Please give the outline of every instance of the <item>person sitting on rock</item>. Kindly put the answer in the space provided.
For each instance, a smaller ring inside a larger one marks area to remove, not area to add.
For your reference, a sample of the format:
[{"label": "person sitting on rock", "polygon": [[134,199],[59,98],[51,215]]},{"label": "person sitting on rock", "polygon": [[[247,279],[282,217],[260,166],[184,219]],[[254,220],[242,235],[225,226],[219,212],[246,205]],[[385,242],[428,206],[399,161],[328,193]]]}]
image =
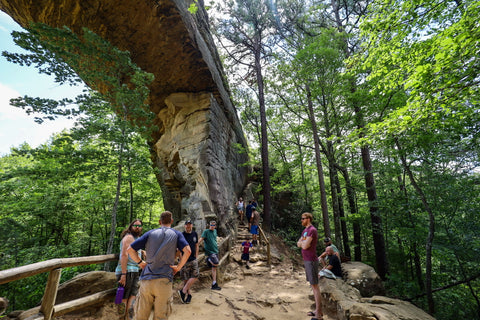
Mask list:
[{"label": "person sitting on rock", "polygon": [[325,251],[325,252],[328,256],[328,265],[323,268],[320,272],[320,276],[324,276],[328,277],[332,274],[335,276],[331,278],[342,278],[342,272],[340,259],[338,258],[333,249],[332,246],[328,246]]},{"label": "person sitting on rock", "polygon": [[[340,254],[338,248],[334,245],[333,245],[330,237],[327,237],[324,239],[324,243],[326,247],[331,246],[336,256],[338,257],[339,261],[341,261],[340,258]],[[328,264],[328,256],[326,251],[319,256],[319,260],[322,266],[322,267],[326,267]]]}]

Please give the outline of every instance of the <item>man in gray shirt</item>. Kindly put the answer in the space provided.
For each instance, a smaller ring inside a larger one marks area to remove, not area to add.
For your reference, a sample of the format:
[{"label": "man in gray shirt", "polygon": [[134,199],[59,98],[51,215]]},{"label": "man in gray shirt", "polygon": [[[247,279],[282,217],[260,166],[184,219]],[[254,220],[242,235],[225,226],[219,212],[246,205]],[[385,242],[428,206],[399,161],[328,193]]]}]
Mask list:
[{"label": "man in gray shirt", "polygon": [[[140,287],[135,305],[135,320],[148,320],[153,307],[155,319],[167,319],[172,310],[171,301],[173,277],[183,266],[187,261],[191,253],[191,248],[181,232],[171,228],[173,221],[171,212],[166,211],[161,214],[160,223],[161,227],[149,231],[132,243],[127,250],[131,257],[140,249],[145,249],[146,253],[147,261],[136,261],[143,270],[139,278]],[[177,249],[183,252],[182,257],[178,265],[174,265],[175,261],[175,255]]]}]

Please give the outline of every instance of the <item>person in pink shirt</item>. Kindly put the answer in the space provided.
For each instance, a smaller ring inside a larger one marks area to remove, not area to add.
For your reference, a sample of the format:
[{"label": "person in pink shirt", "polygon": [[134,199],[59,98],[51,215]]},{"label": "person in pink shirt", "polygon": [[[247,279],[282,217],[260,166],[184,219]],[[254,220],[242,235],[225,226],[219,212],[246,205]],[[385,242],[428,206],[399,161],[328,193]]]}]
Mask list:
[{"label": "person in pink shirt", "polygon": [[304,263],[307,281],[309,282],[313,291],[316,308],[314,312],[310,311],[307,315],[312,316],[311,320],[318,320],[323,319],[323,314],[321,308],[318,273],[319,263],[316,251],[316,247],[318,239],[318,233],[316,228],[312,225],[313,217],[311,213],[306,212],[302,214],[301,219],[302,226],[305,227],[300,238],[297,243],[297,246],[301,248],[302,255]]}]

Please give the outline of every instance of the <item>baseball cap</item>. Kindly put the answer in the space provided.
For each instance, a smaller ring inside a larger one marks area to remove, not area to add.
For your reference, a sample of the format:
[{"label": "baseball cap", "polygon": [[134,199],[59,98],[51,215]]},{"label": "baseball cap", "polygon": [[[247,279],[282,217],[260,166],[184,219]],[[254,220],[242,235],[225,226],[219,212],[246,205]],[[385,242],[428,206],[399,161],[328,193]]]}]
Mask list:
[{"label": "baseball cap", "polygon": [[185,226],[187,224],[192,224],[192,223],[191,219],[187,219],[185,222]]},{"label": "baseball cap", "polygon": [[332,240],[328,237],[327,236],[324,240],[325,244],[327,242],[329,242]]}]

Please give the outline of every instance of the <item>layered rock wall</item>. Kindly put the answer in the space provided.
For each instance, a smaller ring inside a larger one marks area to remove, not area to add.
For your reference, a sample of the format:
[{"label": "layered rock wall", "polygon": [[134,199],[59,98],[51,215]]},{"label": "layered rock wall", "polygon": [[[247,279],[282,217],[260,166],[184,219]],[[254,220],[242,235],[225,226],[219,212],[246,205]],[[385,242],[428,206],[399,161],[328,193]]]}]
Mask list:
[{"label": "layered rock wall", "polygon": [[189,217],[195,219],[197,228],[203,227],[206,217],[215,216],[222,221],[220,233],[227,233],[234,218],[233,203],[246,184],[248,169],[241,165],[247,161],[246,154],[238,154],[236,144],[246,148],[246,142],[235,110],[231,101],[218,54],[208,29],[208,19],[201,1],[196,2],[199,6],[197,13],[191,14],[187,9],[193,1],[177,0],[125,0],[121,1],[105,0],[0,0],[0,8],[25,28],[32,22],[42,22],[55,27],[67,26],[79,34],[84,26],[100,35],[122,50],[129,50],[132,60],[143,69],[155,75],[149,99],[151,110],[158,115],[154,124],[160,128],[151,139],[153,163],[162,171],[157,177],[162,187],[165,207],[173,212],[177,221]]}]

